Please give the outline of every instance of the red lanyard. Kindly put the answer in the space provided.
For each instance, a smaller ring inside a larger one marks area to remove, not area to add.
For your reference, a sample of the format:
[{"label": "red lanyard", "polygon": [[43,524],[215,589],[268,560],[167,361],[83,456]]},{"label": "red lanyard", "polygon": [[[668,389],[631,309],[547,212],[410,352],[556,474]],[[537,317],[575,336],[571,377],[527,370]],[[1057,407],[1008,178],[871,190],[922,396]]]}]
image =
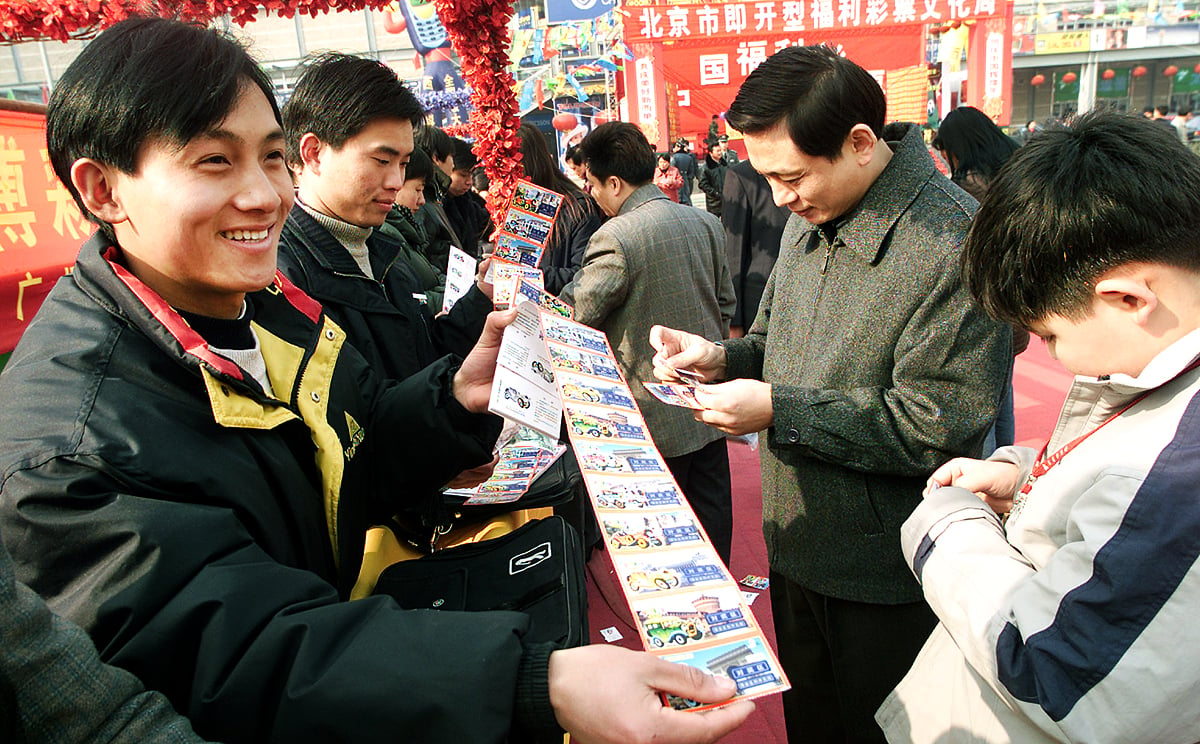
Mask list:
[{"label": "red lanyard", "polygon": [[[1031,490],[1034,482],[1056,465],[1068,454],[1092,435],[1136,405],[1158,388],[1142,392],[1128,404],[1094,428],[1061,447],[1047,458],[1046,456],[1049,440],[1043,446],[1031,471],[1031,476],[1021,488],[1020,493],[1026,496]],[[1172,378],[1166,384],[1191,371],[1200,367],[1200,357]]]}]

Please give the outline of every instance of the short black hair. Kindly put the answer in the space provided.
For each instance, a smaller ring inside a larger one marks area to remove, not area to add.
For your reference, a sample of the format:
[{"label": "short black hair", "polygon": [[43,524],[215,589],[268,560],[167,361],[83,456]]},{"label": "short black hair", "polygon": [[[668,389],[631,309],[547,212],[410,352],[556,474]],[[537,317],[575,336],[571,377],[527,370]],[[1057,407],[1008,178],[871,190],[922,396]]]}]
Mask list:
[{"label": "short black hair", "polygon": [[972,293],[993,317],[1027,327],[1052,315],[1078,320],[1091,314],[1094,282],[1107,271],[1134,262],[1156,263],[1200,272],[1200,182],[1200,159],[1182,144],[1174,132],[1143,118],[1110,112],[1095,112],[1079,116],[1072,124],[1049,127],[1018,150],[994,178],[969,231],[961,262]]},{"label": "short black hair", "polygon": [[378,119],[408,120],[416,126],[425,115],[421,105],[392,69],[375,60],[342,53],[324,53],[309,60],[282,112],[288,163],[300,164],[299,141],[304,134],[311,132],[323,142],[337,149]]},{"label": "short black hair", "polygon": [[405,179],[424,179],[427,181],[432,177],[434,165],[428,155],[420,148],[416,146],[410,155],[409,160],[405,168]]},{"label": "short black hair", "polygon": [[652,181],[655,165],[655,154],[641,129],[628,122],[607,122],[593,129],[580,143],[578,147],[588,169],[598,180],[603,181],[614,175],[632,186],[640,186]]},{"label": "short black hair", "polygon": [[583,157],[579,150],[578,145],[573,145],[568,147],[564,153],[564,159],[568,162],[577,165],[582,165],[584,161]]},{"label": "short black hair", "polygon": [[452,138],[453,146],[453,170],[466,171],[472,170],[478,163],[478,159],[474,152],[471,144],[463,139],[457,138]]},{"label": "short black hair", "polygon": [[965,178],[968,174],[972,174],[986,184],[1015,151],[1019,148],[1019,144],[996,125],[986,114],[974,107],[962,106],[948,113],[942,122],[932,142],[934,147],[954,156],[954,178]]},{"label": "short black hair", "polygon": [[414,135],[416,146],[423,150],[434,160],[441,161],[453,155],[454,147],[453,138],[438,127],[429,125],[422,125],[415,128]]},{"label": "short black hair", "polygon": [[864,69],[826,45],[785,47],[760,64],[746,79],[726,114],[726,121],[735,129],[745,134],[757,135],[783,123],[797,148],[809,156],[838,160],[845,141],[854,125],[867,124],[877,137],[882,137],[886,113],[886,102],[880,84]]},{"label": "short black hair", "polygon": [[109,226],[87,210],[69,176],[72,165],[81,158],[90,158],[129,174],[137,172],[139,152],[146,142],[157,139],[178,148],[219,123],[232,112],[244,87],[251,84],[263,92],[277,121],[280,117],[270,80],[238,41],[217,30],[156,17],[134,17],[113,25],[84,47],[55,85],[46,110],[46,133],[48,154],[55,173],[87,217],[111,235]]}]

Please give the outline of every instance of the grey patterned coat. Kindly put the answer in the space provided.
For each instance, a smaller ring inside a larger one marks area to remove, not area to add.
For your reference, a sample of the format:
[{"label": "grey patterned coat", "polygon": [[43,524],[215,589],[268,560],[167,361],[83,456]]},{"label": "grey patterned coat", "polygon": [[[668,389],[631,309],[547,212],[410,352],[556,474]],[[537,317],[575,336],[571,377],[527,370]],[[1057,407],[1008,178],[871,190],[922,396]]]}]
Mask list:
[{"label": "grey patterned coat", "polygon": [[1009,329],[987,318],[971,299],[959,273],[960,248],[977,202],[935,170],[916,125],[897,125],[884,134],[895,155],[853,211],[841,223],[831,244],[817,228],[793,214],[784,232],[778,261],[767,285],[758,316],[746,338],[727,342],[727,376],[762,379],[773,384],[774,425],[766,434],[762,456],[765,537],[771,568],[813,591],[854,601],[887,604],[918,601],[923,595],[901,556],[898,529],[919,501],[925,478],[942,462],[957,455],[976,455],[993,420],[1011,364]]},{"label": "grey patterned coat", "polygon": [[687,331],[715,341],[726,337],[736,301],[726,257],[724,234],[720,221],[709,213],[673,202],[653,184],[645,184],[629,195],[617,214],[592,234],[581,269],[560,296],[575,307],[575,319],[605,332],[655,442],[663,456],[674,457],[693,452],[724,435],[694,420],[691,410],[664,405],[652,397],[640,383],[655,380],[652,371],[653,350],[648,341],[650,329],[655,323]]}]

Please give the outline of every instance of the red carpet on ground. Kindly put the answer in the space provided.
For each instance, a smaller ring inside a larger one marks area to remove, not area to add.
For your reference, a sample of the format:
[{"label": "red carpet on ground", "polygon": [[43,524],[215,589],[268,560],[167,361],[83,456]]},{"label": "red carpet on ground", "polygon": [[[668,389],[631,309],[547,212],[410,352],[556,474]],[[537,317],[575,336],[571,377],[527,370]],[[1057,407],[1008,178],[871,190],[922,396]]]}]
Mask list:
[{"label": "red carpet on ground", "polygon": [[[1016,430],[1016,443],[1037,448],[1043,444],[1054,426],[1058,412],[1072,377],[1048,356],[1044,344],[1034,338],[1027,350],[1017,359],[1014,371]],[[761,529],[761,487],[758,452],[743,444],[729,443],[735,514],[731,572],[736,580],[749,574],[767,576],[766,554]],[[616,627],[623,637],[616,645],[641,649],[637,632],[606,552],[601,550],[594,553],[588,565],[589,624],[591,643],[604,643],[601,629]],[[725,744],[784,744],[786,740],[780,696],[774,695],[756,700],[757,709],[742,727],[721,741]],[[750,606],[770,643],[774,644],[769,595],[764,590]]]}]

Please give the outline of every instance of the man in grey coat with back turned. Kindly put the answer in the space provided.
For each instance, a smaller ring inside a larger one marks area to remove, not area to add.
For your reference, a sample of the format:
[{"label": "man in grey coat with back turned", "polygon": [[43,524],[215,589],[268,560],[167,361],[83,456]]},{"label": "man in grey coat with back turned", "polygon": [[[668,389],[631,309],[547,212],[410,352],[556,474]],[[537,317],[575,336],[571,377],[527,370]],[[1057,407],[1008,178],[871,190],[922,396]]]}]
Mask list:
[{"label": "man in grey coat with back turned", "polygon": [[900,525],[920,501],[925,480],[938,465],[959,454],[978,452],[995,414],[1008,373],[1010,333],[977,309],[960,277],[958,257],[976,202],[937,171],[914,124],[884,128],[885,100],[878,83],[864,70],[827,47],[789,47],[770,58],[748,77],[727,114],[730,125],[743,132],[750,160],[772,187],[775,202],[793,211],[757,318],[746,337],[718,345],[662,326],[652,330],[657,376],[672,380],[676,369],[691,369],[709,380],[730,380],[700,389],[701,419],[728,433],[763,431],[764,532],[769,559],[772,609],[781,662],[793,686],[783,697],[790,742],[884,741],[872,714],[909,667],[936,621],[900,552]]},{"label": "man in grey coat with back turned", "polygon": [[641,130],[632,124],[615,122],[597,127],[580,143],[592,195],[610,219],[591,236],[580,271],[560,296],[575,306],[575,319],[605,332],[642,412],[654,440],[720,556],[728,564],[732,534],[732,505],[728,454],[722,433],[695,421],[688,410],[666,405],[652,398],[639,382],[652,379],[653,350],[646,340],[653,322],[672,323],[710,341],[726,337],[736,300],[725,254],[722,226],[711,214],[670,201],[652,182],[655,155]]}]

